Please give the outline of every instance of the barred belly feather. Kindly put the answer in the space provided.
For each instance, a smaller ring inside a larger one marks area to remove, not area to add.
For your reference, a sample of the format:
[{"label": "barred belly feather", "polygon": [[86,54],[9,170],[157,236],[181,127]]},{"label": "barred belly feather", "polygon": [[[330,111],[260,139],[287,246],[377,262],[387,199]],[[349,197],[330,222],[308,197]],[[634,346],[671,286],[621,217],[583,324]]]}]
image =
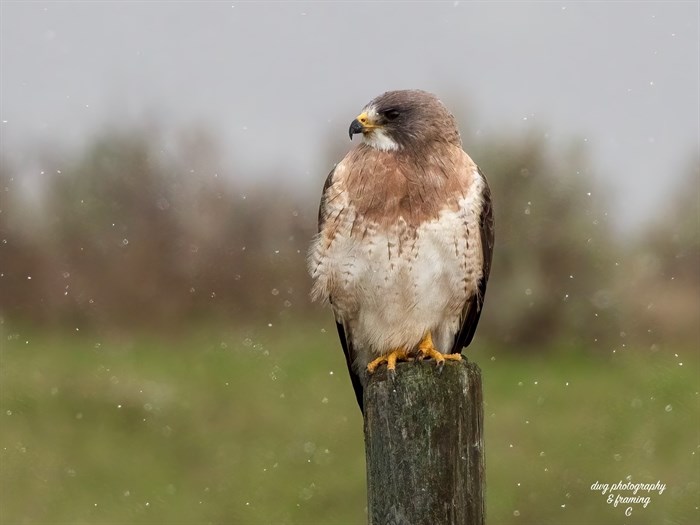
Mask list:
[{"label": "barred belly feather", "polygon": [[436,348],[443,353],[448,352],[460,327],[460,316],[467,299],[477,293],[483,265],[481,244],[478,223],[481,212],[484,181],[475,169],[470,184],[455,206],[447,206],[434,218],[415,225],[409,224],[401,215],[393,224],[381,224],[358,215],[357,210],[349,198],[341,176],[326,203],[326,224],[313,243],[309,261],[310,272],[314,281],[312,298],[330,302],[337,320],[346,327],[355,350],[354,368],[359,371],[371,360],[396,348],[415,348],[427,331],[431,331]]}]

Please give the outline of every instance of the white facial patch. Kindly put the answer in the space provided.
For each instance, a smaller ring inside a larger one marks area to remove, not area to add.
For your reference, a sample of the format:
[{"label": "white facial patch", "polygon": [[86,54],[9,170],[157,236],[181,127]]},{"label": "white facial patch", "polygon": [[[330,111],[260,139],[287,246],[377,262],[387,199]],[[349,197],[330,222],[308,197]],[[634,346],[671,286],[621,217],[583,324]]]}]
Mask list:
[{"label": "white facial patch", "polygon": [[[368,145],[376,149],[383,151],[389,151],[398,150],[400,146],[381,128],[376,128],[365,134],[363,132],[363,142]],[[370,122],[376,122],[379,116],[374,106],[368,106],[363,110],[367,115]]]},{"label": "white facial patch", "polygon": [[376,149],[384,151],[399,150],[399,144],[394,141],[384,130],[377,128],[363,135],[363,142],[368,145]]}]

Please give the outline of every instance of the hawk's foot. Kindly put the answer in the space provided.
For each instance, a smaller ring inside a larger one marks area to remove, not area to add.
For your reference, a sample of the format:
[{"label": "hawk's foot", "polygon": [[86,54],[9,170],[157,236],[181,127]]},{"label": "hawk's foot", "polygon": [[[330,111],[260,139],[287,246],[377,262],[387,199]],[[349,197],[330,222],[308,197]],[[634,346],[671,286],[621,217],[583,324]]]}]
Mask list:
[{"label": "hawk's foot", "polygon": [[374,373],[375,371],[381,364],[386,362],[387,366],[387,370],[392,374],[395,370],[397,360],[409,360],[409,355],[407,351],[403,349],[396,349],[387,354],[379,357],[370,362],[367,366],[367,371],[370,373]]},{"label": "hawk's foot", "polygon": [[435,348],[430,331],[429,330],[418,345],[418,358],[420,359],[431,358],[435,360],[438,368],[441,369],[444,365],[445,360],[450,360],[461,361],[461,354],[443,354]]}]

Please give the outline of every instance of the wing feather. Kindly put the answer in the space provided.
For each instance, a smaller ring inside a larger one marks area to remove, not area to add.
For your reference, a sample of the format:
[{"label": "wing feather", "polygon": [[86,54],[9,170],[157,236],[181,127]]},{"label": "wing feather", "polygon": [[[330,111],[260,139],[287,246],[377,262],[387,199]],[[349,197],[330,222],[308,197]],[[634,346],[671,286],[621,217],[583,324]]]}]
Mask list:
[{"label": "wing feather", "polygon": [[463,310],[461,327],[460,331],[456,334],[451,353],[460,353],[462,349],[470,344],[473,338],[480,318],[490,272],[494,242],[494,221],[490,189],[483,173],[477,168],[484,184],[482,199],[482,208],[479,220],[480,233],[483,262],[482,276],[478,285],[478,292],[468,299]]},{"label": "wing feather", "polygon": [[333,176],[335,172],[335,166],[330,172],[327,177],[324,183],[318,214],[318,233],[321,233],[324,225],[327,218],[327,213],[326,206],[328,202],[328,196],[329,190],[333,183]]},{"label": "wing feather", "polygon": [[[336,325],[342,349],[345,357],[348,370],[357,401],[361,411],[363,411],[363,387],[359,375],[354,371],[353,366],[355,359],[355,355],[347,329],[336,317]],[[322,195],[318,215],[318,230],[320,234],[328,218],[328,214],[326,207],[329,200],[329,191],[333,184],[333,176],[335,172],[335,167],[329,174],[323,186]],[[329,300],[332,306],[333,300],[332,296]]]}]

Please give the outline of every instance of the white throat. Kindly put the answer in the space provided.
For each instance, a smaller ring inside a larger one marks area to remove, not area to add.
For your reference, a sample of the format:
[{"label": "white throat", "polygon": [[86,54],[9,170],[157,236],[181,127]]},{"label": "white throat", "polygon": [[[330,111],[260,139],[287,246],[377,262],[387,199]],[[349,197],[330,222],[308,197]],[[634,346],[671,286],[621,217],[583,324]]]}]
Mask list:
[{"label": "white throat", "polygon": [[363,142],[368,145],[376,149],[383,151],[391,151],[399,149],[399,144],[396,142],[387,134],[381,129],[375,129],[368,133],[363,135]]}]

